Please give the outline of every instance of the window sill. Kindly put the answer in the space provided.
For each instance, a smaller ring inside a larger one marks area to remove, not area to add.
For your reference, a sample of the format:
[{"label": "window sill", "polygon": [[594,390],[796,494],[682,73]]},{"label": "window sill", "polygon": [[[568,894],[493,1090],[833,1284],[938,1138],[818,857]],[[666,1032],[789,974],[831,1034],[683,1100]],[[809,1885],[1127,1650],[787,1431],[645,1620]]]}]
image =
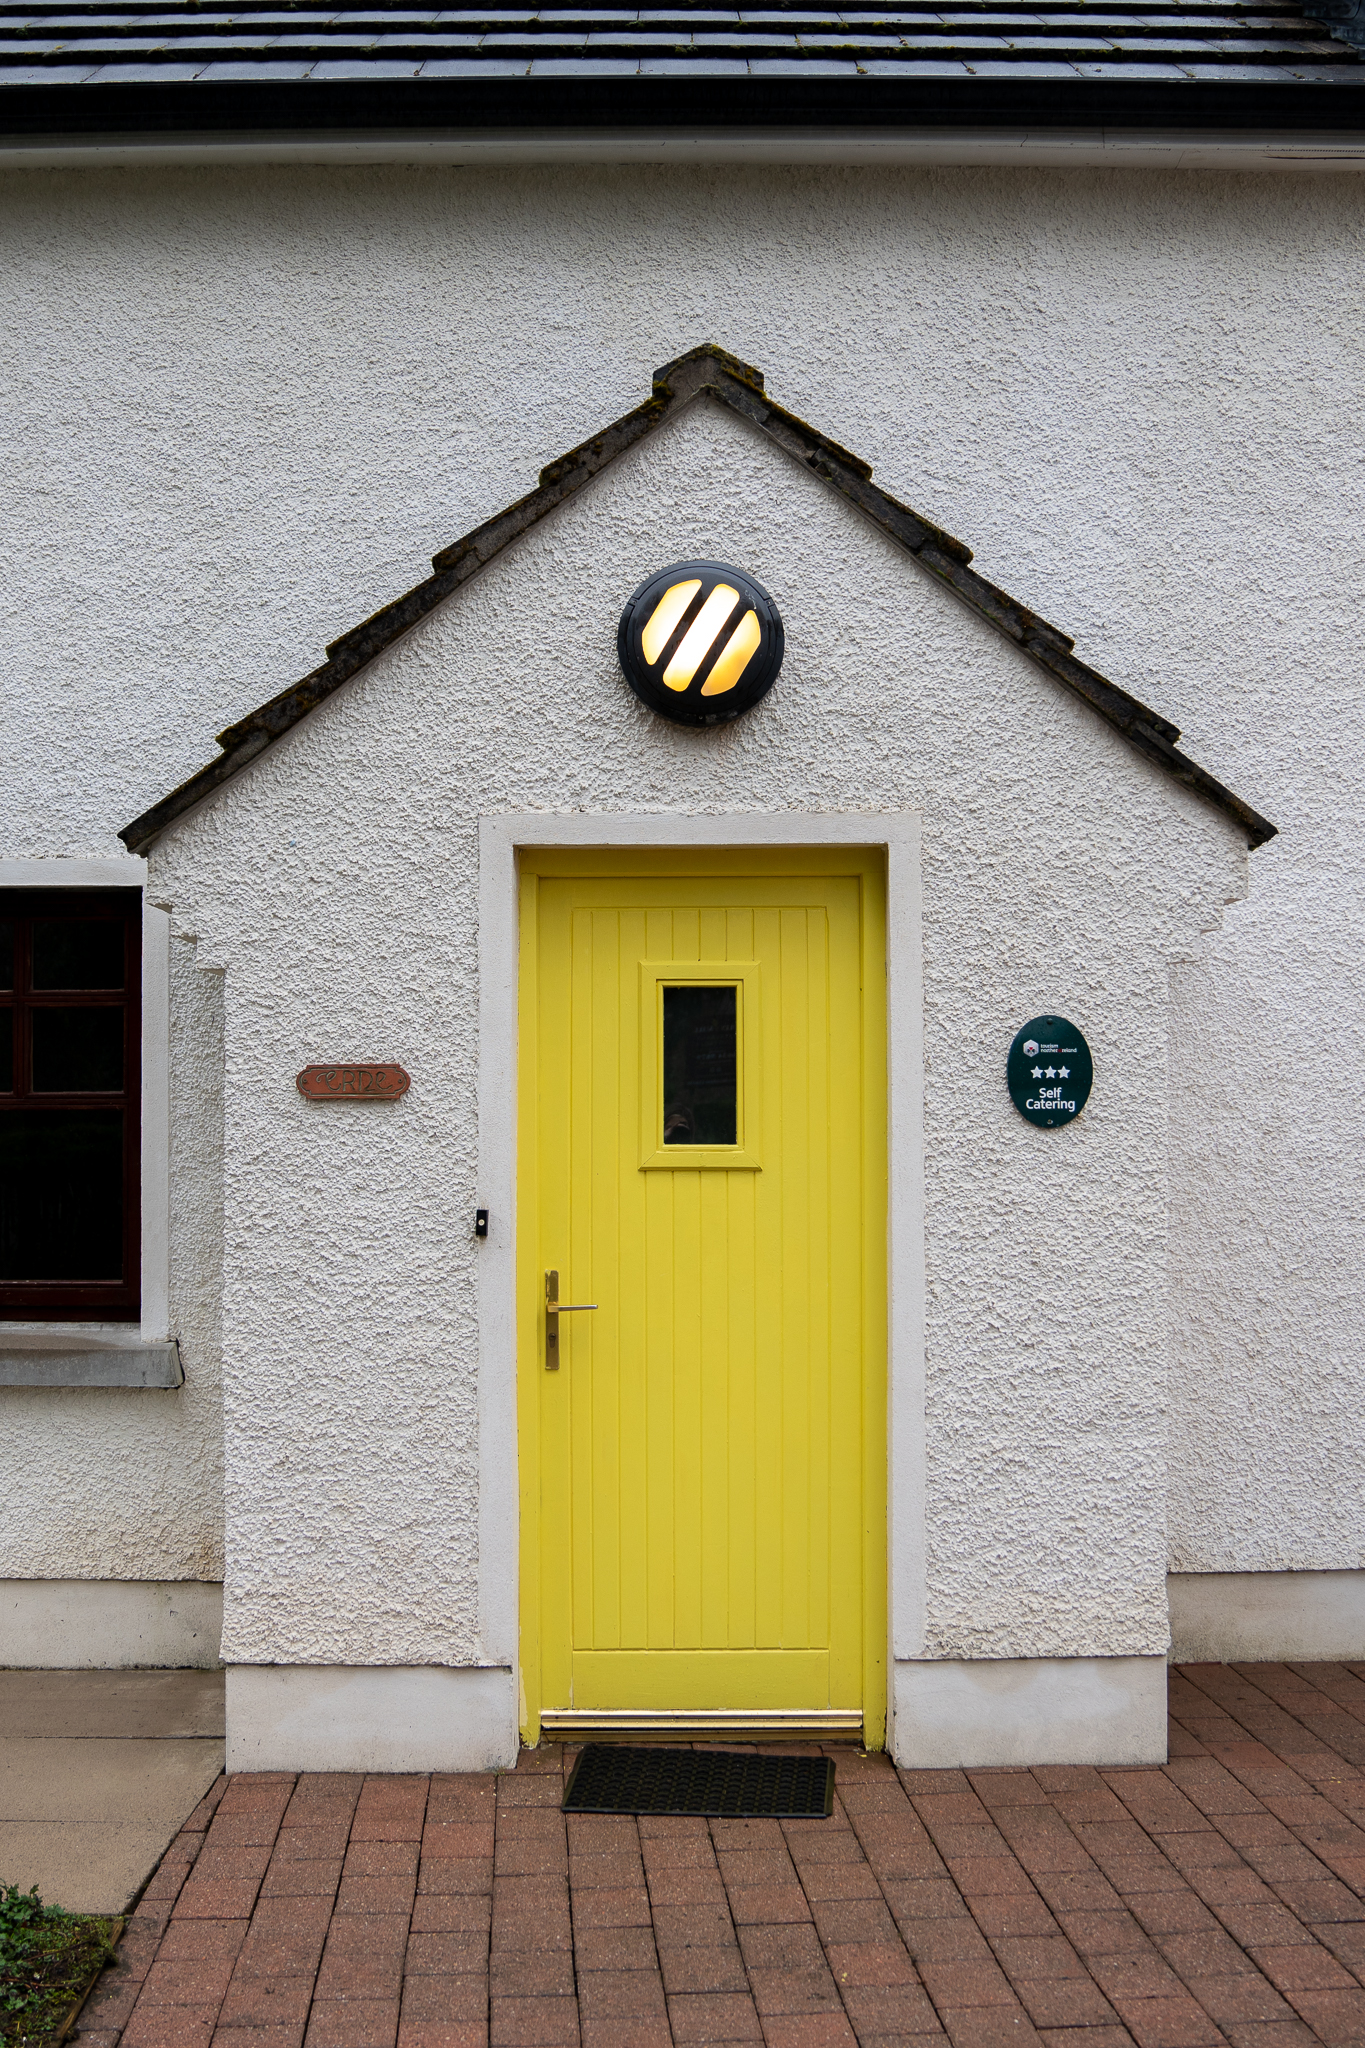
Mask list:
[{"label": "window sill", "polygon": [[112,1332],[95,1335],[71,1328],[7,1328],[0,1324],[0,1387],[115,1387],[170,1390],[185,1383],[176,1339],[148,1341],[131,1329],[126,1335]]}]

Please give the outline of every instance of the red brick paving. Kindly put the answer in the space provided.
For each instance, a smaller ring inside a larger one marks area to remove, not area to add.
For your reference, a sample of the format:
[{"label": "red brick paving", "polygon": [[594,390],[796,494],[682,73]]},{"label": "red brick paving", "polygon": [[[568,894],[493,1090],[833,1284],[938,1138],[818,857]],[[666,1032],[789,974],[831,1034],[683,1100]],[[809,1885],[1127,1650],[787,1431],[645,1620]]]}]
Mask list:
[{"label": "red brick paving", "polygon": [[893,2048],[1313,2048],[1365,2044],[1365,1664],[1177,1668],[1171,1675],[1171,1761],[1163,1768],[895,1771],[887,1758],[836,1747],[837,1807],[830,1821],[790,1822],[563,1816],[559,1810],[566,1756],[557,1747],[523,1754],[514,1773],[460,1776],[241,1775],[219,1781],[168,1850],[79,2024],[83,2048],[624,2048]]}]

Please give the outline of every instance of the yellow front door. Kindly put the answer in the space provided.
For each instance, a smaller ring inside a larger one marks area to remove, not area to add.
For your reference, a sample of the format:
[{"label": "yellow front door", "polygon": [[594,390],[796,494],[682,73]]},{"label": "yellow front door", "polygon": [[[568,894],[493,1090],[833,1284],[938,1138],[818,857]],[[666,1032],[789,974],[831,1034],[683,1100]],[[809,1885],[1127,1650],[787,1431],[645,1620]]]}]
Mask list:
[{"label": "yellow front door", "polygon": [[522,1671],[525,1735],[589,1733],[596,1726],[675,1730],[857,1726],[879,1747],[885,1716],[885,935],[883,862],[872,851],[785,850],[527,854],[522,869],[518,1308],[522,1508]]}]

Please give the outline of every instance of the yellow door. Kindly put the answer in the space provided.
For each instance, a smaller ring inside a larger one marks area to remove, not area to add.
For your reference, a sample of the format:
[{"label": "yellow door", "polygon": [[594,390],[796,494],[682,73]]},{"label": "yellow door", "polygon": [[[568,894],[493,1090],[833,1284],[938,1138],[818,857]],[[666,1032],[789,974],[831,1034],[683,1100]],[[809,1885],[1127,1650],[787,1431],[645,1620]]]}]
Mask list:
[{"label": "yellow door", "polygon": [[883,863],[864,849],[527,854],[522,871],[518,1316],[522,1500],[522,1672],[525,1734],[584,1734],[598,1727],[691,1732],[856,1727],[880,1747],[885,1719],[885,939]]}]

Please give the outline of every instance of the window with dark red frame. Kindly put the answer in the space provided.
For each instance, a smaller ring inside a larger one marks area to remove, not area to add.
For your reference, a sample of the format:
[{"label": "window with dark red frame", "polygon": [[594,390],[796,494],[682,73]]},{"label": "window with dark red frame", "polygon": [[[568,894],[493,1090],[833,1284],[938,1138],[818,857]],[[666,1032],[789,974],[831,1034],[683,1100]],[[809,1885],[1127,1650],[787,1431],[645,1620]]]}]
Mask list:
[{"label": "window with dark red frame", "polygon": [[9,1320],[136,1320],[140,1312],[140,1058],[141,902],[140,891],[0,891],[0,1317]]}]

